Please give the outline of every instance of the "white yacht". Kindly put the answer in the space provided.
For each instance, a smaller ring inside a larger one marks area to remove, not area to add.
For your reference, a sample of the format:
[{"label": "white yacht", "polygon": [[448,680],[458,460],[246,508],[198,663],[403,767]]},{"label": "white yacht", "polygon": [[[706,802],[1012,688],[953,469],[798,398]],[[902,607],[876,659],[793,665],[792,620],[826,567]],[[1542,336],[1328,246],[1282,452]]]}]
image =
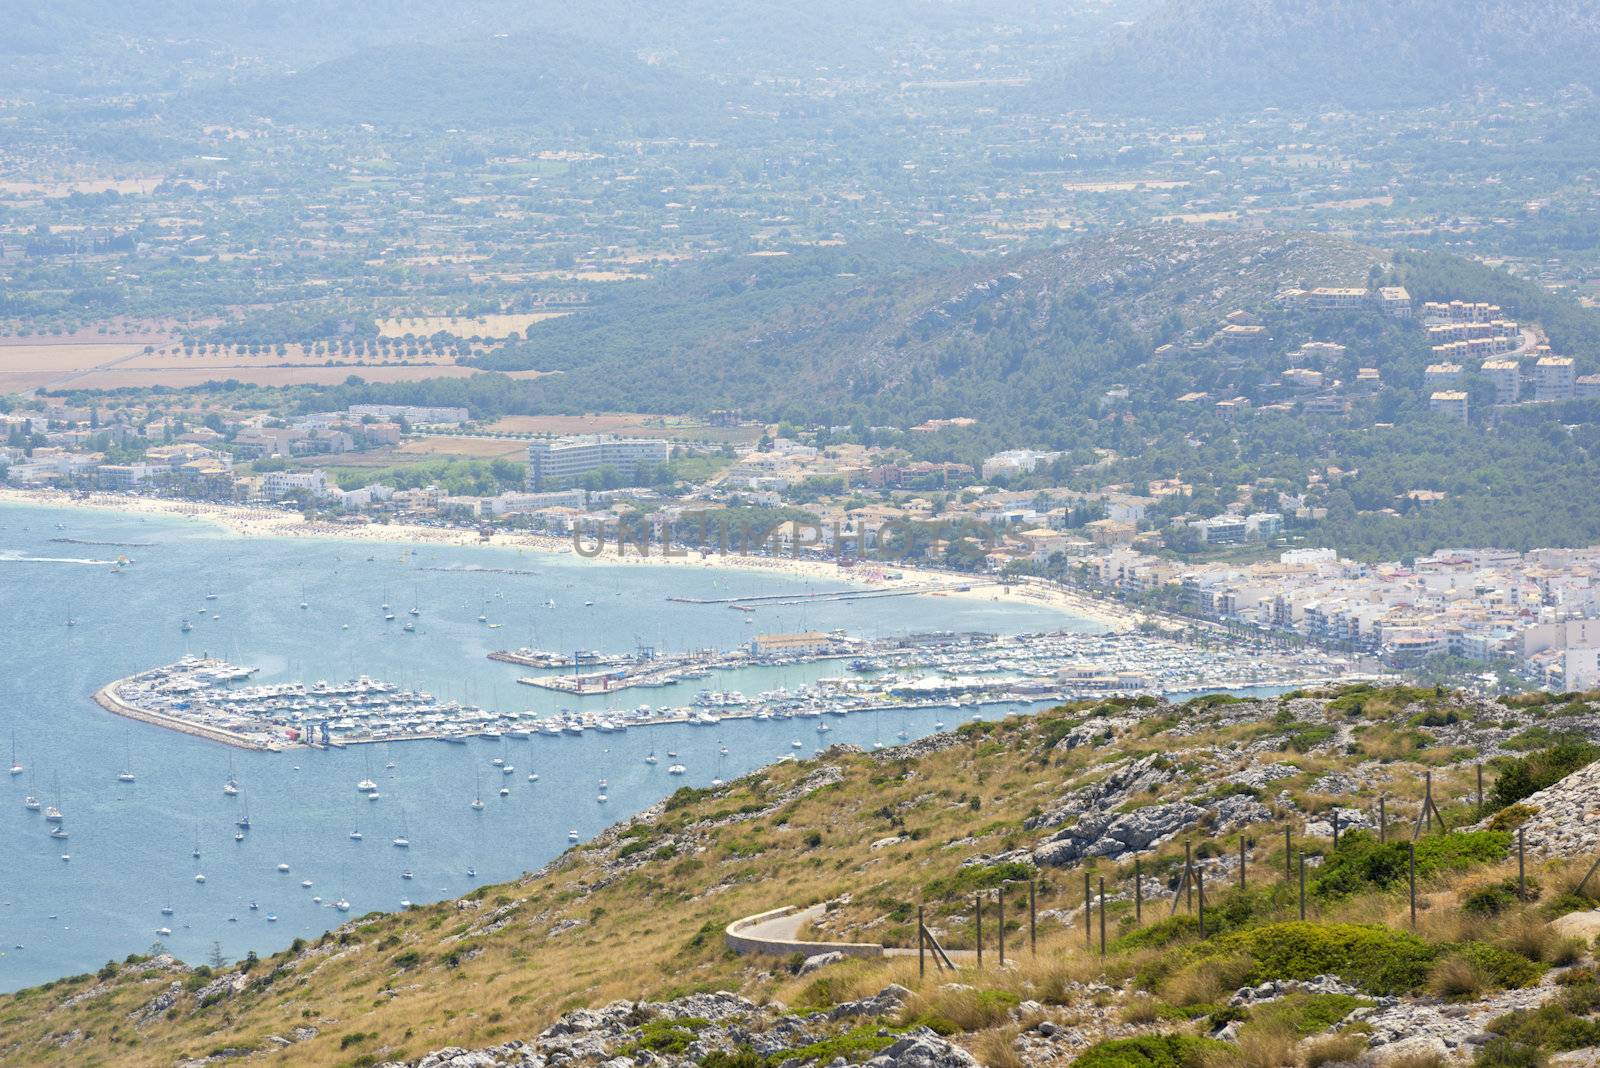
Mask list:
[{"label": "white yacht", "polygon": [[667,770],[670,775],[682,775],[686,773],[686,767],[681,764],[672,764]]}]

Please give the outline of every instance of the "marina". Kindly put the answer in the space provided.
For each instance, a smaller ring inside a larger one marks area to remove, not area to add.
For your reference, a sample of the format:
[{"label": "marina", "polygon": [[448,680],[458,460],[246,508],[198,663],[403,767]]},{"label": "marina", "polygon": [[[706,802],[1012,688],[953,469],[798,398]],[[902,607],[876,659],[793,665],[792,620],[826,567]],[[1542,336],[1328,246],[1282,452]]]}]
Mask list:
[{"label": "marina", "polygon": [[[566,680],[579,680],[585,692],[634,686],[666,686],[718,672],[847,661],[845,673],[747,695],[736,689],[701,689],[688,703],[541,712],[491,708],[446,699],[361,675],[344,682],[246,684],[258,670],[212,658],[190,657],[110,683],[96,694],[107,711],[223,743],[261,750],[431,740],[457,743],[473,737],[528,739],[536,735],[610,733],[662,724],[714,726],[726,720],[790,720],[940,707],[959,708],[1113,695],[1158,694],[1302,683],[1344,671],[1344,662],[1312,650],[1273,656],[1241,651],[1199,651],[1172,640],[1136,634],[1088,634],[1066,631],[1001,636],[980,632],[942,632],[873,639],[854,638],[841,631],[830,634],[772,635],[726,653],[696,652],[673,657],[611,655],[610,671],[517,680],[556,689]],[[490,654],[493,659],[553,666],[564,661],[558,654],[527,651]],[[564,659],[580,666],[590,661],[580,651]]]}]

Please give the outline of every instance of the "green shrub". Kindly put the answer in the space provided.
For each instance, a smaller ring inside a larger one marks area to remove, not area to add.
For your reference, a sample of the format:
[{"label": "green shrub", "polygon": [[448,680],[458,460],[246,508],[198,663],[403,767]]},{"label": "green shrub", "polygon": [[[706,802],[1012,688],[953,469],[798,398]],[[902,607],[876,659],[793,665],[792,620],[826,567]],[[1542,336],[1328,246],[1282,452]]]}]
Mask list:
[{"label": "green shrub", "polygon": [[1573,1014],[1566,1004],[1551,1002],[1534,1009],[1517,1011],[1497,1018],[1489,1024],[1488,1030],[1513,1042],[1540,1050],[1567,1051],[1600,1045],[1600,1022]]},{"label": "green shrub", "polygon": [[1600,746],[1585,742],[1566,742],[1530,754],[1526,757],[1510,761],[1503,766],[1491,792],[1491,798],[1496,808],[1503,808],[1516,803],[1600,758]]},{"label": "green shrub", "polygon": [[1547,1059],[1540,1050],[1498,1036],[1484,1044],[1473,1063],[1474,1068],[1544,1068]]},{"label": "green shrub", "polygon": [[708,1020],[695,1017],[686,1017],[675,1019],[659,1019],[648,1021],[639,1028],[638,1037],[624,1048],[623,1055],[629,1055],[645,1050],[659,1053],[682,1054],[694,1040],[697,1032],[710,1024]]},{"label": "green shrub", "polygon": [[1261,926],[1221,936],[1207,944],[1201,957],[1247,955],[1253,960],[1247,983],[1257,983],[1279,979],[1309,980],[1318,975],[1331,974],[1374,994],[1395,994],[1418,990],[1425,982],[1438,950],[1415,936],[1377,925],[1343,924],[1318,924],[1302,921],[1291,921]]},{"label": "green shrub", "polygon": [[1103,1041],[1087,1049],[1074,1062],[1074,1068],[1199,1068],[1207,1054],[1221,1055],[1231,1049],[1226,1043],[1180,1034],[1167,1034]]},{"label": "green shrub", "polygon": [[930,880],[924,887],[924,898],[937,899],[962,896],[981,890],[993,888],[1012,881],[1025,881],[1035,876],[1034,866],[1023,862],[1010,861],[996,864],[975,864],[960,868],[955,873]]},{"label": "green shrub", "polygon": [[1327,1031],[1359,1007],[1374,1004],[1367,1000],[1344,994],[1316,994],[1296,993],[1252,1009],[1250,1026],[1285,1030],[1300,1038]]},{"label": "green shrub", "polygon": [[[1353,831],[1342,836],[1338,847],[1323,863],[1312,885],[1313,895],[1325,899],[1336,899],[1371,890],[1393,890],[1405,885],[1409,878],[1410,856],[1408,843],[1395,841],[1381,842],[1370,831]],[[1418,879],[1424,879],[1446,872],[1461,872],[1476,866],[1505,859],[1510,843],[1510,834],[1499,831],[1464,831],[1423,838],[1415,844]]]},{"label": "green shrub", "polygon": [[1521,988],[1536,982],[1545,970],[1544,966],[1516,953],[1483,942],[1465,942],[1454,947],[1457,953],[1479,968],[1493,985],[1504,988]]}]

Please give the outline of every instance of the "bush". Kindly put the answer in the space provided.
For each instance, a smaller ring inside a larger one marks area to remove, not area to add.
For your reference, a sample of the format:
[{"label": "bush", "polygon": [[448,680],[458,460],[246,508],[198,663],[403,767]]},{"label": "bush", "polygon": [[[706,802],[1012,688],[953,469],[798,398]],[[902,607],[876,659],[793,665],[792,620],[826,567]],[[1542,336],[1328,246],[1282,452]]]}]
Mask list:
[{"label": "bush", "polygon": [[[1382,843],[1370,831],[1354,831],[1342,836],[1338,847],[1324,862],[1312,886],[1313,894],[1322,899],[1335,899],[1370,890],[1393,890],[1405,885],[1409,878],[1410,856],[1408,843],[1395,841]],[[1475,866],[1505,859],[1510,845],[1510,834],[1499,831],[1464,831],[1423,838],[1415,844],[1418,879],[1423,879],[1447,872],[1462,872]]]},{"label": "bush", "polygon": [[1321,974],[1333,974],[1373,994],[1395,994],[1419,990],[1426,980],[1437,953],[1436,949],[1416,936],[1375,925],[1348,924],[1318,924],[1302,921],[1287,921],[1220,936],[1204,951],[1203,956],[1247,954],[1254,962],[1247,982],[1257,983],[1278,979],[1309,980]]},{"label": "bush", "polygon": [[1074,1061],[1074,1068],[1199,1068],[1207,1054],[1224,1054],[1232,1048],[1222,1042],[1185,1035],[1169,1034],[1141,1036],[1134,1038],[1103,1041],[1089,1048]]},{"label": "bush", "polygon": [[1497,1018],[1488,1025],[1489,1031],[1517,1044],[1542,1050],[1567,1051],[1600,1045],[1600,1022],[1576,1015],[1564,1004],[1551,1002],[1534,1009],[1517,1011]]},{"label": "bush", "polygon": [[1497,809],[1510,806],[1543,789],[1600,758],[1600,746],[1585,742],[1567,742],[1534,752],[1526,757],[1506,762],[1491,792],[1491,798]]},{"label": "bush", "polygon": [[1473,1062],[1474,1068],[1544,1068],[1547,1060],[1540,1050],[1503,1038],[1494,1038],[1484,1045]]},{"label": "bush", "polygon": [[1481,942],[1465,942],[1455,947],[1457,953],[1463,958],[1478,967],[1491,985],[1503,988],[1521,988],[1536,982],[1545,971],[1544,966],[1514,952]]}]

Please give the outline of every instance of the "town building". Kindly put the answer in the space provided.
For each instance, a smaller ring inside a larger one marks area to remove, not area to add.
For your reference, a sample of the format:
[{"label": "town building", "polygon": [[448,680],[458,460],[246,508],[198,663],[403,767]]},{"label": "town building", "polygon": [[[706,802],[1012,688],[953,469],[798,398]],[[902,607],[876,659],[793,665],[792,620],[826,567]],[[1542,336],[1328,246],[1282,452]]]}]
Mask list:
[{"label": "town building", "polygon": [[1468,395],[1465,391],[1453,390],[1444,390],[1431,393],[1429,400],[1429,408],[1431,412],[1465,423],[1468,419]]},{"label": "town building", "polygon": [[627,439],[595,435],[571,437],[531,442],[528,448],[527,486],[531,490],[538,491],[568,484],[586,474],[605,468],[614,469],[621,477],[632,477],[643,467],[664,465],[670,458],[670,446],[666,441],[651,439]]}]

